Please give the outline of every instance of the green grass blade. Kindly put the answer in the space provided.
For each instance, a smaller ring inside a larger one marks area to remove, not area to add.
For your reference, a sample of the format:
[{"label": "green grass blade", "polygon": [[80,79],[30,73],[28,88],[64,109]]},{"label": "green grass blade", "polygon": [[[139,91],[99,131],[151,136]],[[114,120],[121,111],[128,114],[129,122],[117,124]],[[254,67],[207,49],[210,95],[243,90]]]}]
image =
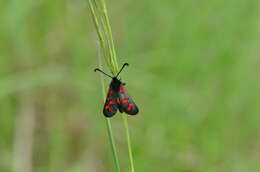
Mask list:
[{"label": "green grass blade", "polygon": [[[105,0],[89,0],[92,14],[95,25],[99,38],[104,58],[111,72],[114,76],[117,74],[118,70],[117,56],[116,53],[113,38],[111,26],[110,24],[106,6]],[[128,125],[127,116],[123,116],[123,122],[125,130],[127,142],[129,158],[130,162],[131,172],[134,172],[134,164],[132,151],[130,134]],[[113,135],[111,127],[111,122],[108,118],[107,120],[107,124],[108,132],[113,152],[114,159],[116,167],[119,164],[117,160],[118,160],[117,155],[115,149],[115,143],[114,145]],[[103,88],[104,90],[104,86],[103,84]]]},{"label": "green grass blade", "polygon": [[125,128],[125,131],[127,139],[128,151],[130,164],[131,170],[131,172],[134,172],[134,166],[133,157],[132,150],[131,141],[130,134],[129,130],[127,117],[126,115],[122,115],[123,120]]},{"label": "green grass blade", "polygon": [[[108,133],[109,140],[112,152],[114,165],[117,172],[120,172],[120,167],[118,158],[117,151],[115,143],[112,129],[111,120],[108,118],[106,118],[107,133]],[[102,88],[102,92],[104,100],[105,100],[106,96],[106,92],[104,84],[104,80],[102,75],[100,75],[100,77]],[[101,60],[99,60],[99,65],[100,69],[102,69],[101,62]]]}]

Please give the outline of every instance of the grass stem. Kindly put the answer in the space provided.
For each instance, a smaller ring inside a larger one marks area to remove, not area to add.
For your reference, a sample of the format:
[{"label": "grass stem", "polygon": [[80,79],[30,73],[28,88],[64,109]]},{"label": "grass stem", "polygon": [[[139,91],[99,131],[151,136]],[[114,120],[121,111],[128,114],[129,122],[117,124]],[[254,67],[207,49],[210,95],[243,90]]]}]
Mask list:
[{"label": "grass stem", "polygon": [[134,166],[133,157],[132,150],[131,141],[130,134],[129,130],[127,117],[126,115],[122,115],[123,120],[125,128],[125,132],[127,139],[128,150],[129,158],[130,162],[131,172],[134,172]]},{"label": "grass stem", "polygon": [[[111,120],[108,118],[106,118],[106,124],[108,136],[112,152],[114,165],[116,170],[116,172],[120,172],[120,167],[118,158],[117,151],[115,143],[112,129]],[[102,92],[104,100],[105,100],[106,97],[106,93],[105,88],[103,75],[100,75],[100,77],[102,88]],[[102,70],[100,55],[99,58],[99,68],[101,68]]]},{"label": "grass stem", "polygon": [[[114,76],[117,74],[118,70],[117,56],[116,53],[113,38],[112,32],[110,24],[106,6],[105,0],[89,0],[90,8],[97,32],[99,39],[104,58],[107,65],[111,72]],[[113,156],[114,161],[117,171],[120,171],[119,163],[115,144],[114,142],[112,128],[110,119],[107,119],[107,128]],[[134,166],[132,150],[128,124],[127,117],[126,115],[123,115],[123,122],[125,130],[127,142],[129,158],[130,162],[131,172],[134,172]],[[104,84],[102,79],[103,91],[104,89],[103,93],[105,96]]]}]

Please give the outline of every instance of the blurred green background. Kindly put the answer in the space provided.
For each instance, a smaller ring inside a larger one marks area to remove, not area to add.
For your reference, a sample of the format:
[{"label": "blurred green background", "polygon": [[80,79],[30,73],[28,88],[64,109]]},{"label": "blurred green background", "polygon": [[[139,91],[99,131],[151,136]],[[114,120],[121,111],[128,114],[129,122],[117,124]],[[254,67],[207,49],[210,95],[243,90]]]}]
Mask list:
[{"label": "blurred green background", "polygon": [[[140,108],[140,114],[129,119],[136,171],[172,172],[260,172],[260,77],[260,0],[214,0],[210,1],[200,0],[196,1],[184,0],[140,0],[109,0],[107,3],[120,66],[127,61],[130,65],[122,74],[123,81],[127,83],[128,90]],[[13,0],[11,1],[0,1],[0,172],[113,172],[113,163],[106,130],[105,120],[102,113],[103,101],[99,74],[92,72],[98,66],[97,37],[86,0],[23,0]],[[127,147],[121,114],[117,114],[112,120],[122,171],[129,171]],[[106,84],[110,82],[110,78],[105,78]]]}]

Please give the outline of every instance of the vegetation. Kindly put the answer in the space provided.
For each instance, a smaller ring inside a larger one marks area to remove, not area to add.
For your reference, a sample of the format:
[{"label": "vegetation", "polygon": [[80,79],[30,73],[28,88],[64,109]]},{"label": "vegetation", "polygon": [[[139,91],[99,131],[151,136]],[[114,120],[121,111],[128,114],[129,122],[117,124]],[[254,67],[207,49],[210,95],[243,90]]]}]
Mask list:
[{"label": "vegetation", "polygon": [[[204,1],[172,0],[160,1],[117,1],[106,1],[118,57],[118,65],[128,62],[130,66],[122,74],[123,81],[127,83],[127,88],[140,108],[140,115],[128,119],[130,128],[135,167],[135,171],[170,172],[217,172],[221,171],[230,172],[260,171],[259,161],[260,127],[260,110],[259,106],[260,94],[259,64],[260,4],[259,0],[236,0],[226,1],[222,0]],[[110,147],[108,143],[105,120],[101,112],[103,104],[99,77],[92,71],[98,65],[96,35],[88,4],[85,0],[67,1],[56,0],[36,1],[29,0],[23,1],[16,0],[0,2],[0,138],[0,172],[55,172],[59,171],[78,172],[109,172],[114,170]],[[119,113],[112,120],[115,139],[122,172],[130,171],[127,145],[122,117]],[[105,86],[111,81],[105,78]],[[104,67],[108,73],[111,69]]]}]

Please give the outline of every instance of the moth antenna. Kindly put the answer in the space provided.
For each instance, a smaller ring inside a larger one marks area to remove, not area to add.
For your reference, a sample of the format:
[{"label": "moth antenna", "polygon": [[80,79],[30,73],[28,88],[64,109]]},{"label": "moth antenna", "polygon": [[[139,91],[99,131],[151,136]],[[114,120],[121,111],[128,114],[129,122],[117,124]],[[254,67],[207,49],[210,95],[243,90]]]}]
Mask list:
[{"label": "moth antenna", "polygon": [[98,71],[111,78],[113,78],[113,77],[107,74],[98,68],[96,68],[95,67],[94,72],[97,72]]},{"label": "moth antenna", "polygon": [[128,63],[124,63],[122,67],[116,76],[117,78],[118,76],[124,68],[125,66],[129,66],[129,64]]}]

